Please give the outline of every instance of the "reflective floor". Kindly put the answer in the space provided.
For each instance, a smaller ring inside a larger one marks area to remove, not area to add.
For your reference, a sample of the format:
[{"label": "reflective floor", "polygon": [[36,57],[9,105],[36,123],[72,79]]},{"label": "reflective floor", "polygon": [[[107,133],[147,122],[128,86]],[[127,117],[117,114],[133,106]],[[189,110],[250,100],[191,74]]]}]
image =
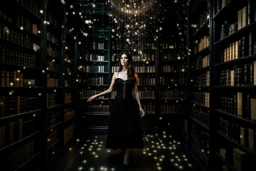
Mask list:
[{"label": "reflective floor", "polygon": [[170,134],[165,133],[165,131],[161,131],[161,133],[149,134],[145,134],[144,137],[145,148],[138,150],[133,150],[133,157],[131,161],[129,168],[124,167],[123,164],[124,152],[121,150],[109,150],[104,148],[104,144],[107,136],[91,136],[84,140],[77,139],[75,146],[73,146],[67,154],[65,159],[63,159],[59,162],[54,170],[72,171],[76,170],[93,171],[121,171],[125,170],[134,171],[155,171],[159,170],[168,171],[184,170],[189,171],[199,171],[201,170],[197,162],[191,157],[190,153],[182,139],[177,136]]}]

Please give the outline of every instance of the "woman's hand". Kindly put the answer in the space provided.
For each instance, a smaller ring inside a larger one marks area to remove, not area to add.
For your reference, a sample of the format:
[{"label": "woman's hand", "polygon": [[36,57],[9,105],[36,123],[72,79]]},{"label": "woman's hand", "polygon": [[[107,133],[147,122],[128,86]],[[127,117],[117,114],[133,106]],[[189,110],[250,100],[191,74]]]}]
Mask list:
[{"label": "woman's hand", "polygon": [[144,110],[141,108],[140,109],[141,116],[142,118],[145,114]]},{"label": "woman's hand", "polygon": [[87,102],[91,102],[93,99],[97,98],[97,95],[94,95],[90,97],[87,101]]}]

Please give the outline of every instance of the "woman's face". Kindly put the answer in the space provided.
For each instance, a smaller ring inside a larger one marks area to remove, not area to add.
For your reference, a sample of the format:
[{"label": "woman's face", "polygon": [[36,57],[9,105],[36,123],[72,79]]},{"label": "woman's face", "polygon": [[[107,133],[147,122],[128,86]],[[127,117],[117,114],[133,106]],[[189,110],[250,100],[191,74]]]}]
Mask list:
[{"label": "woman's face", "polygon": [[128,64],[128,58],[126,54],[122,54],[120,61],[122,66],[127,66]]}]

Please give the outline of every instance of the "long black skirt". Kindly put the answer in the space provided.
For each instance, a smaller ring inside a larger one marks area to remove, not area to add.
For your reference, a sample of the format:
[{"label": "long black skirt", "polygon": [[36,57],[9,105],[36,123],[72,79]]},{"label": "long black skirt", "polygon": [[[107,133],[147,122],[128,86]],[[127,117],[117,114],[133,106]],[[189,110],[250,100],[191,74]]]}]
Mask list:
[{"label": "long black skirt", "polygon": [[140,149],[144,148],[144,144],[143,140],[141,124],[141,118],[139,108],[139,106],[135,98],[126,98],[116,97],[110,110],[110,118],[105,148],[114,149]]}]

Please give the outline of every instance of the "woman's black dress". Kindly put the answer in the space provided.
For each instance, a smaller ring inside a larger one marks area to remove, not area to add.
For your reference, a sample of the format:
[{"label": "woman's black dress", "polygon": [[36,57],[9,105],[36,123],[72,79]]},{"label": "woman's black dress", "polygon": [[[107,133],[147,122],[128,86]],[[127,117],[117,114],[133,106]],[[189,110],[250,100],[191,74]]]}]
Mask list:
[{"label": "woman's black dress", "polygon": [[135,85],[136,79],[132,79],[124,80],[120,78],[116,78],[115,83],[117,94],[113,102],[111,109],[110,116],[110,120],[108,130],[107,138],[105,148],[114,149],[125,149],[127,148],[132,149],[134,148],[139,149],[144,148],[144,144],[142,134],[140,119],[141,118],[138,104],[132,93],[132,91]]}]

